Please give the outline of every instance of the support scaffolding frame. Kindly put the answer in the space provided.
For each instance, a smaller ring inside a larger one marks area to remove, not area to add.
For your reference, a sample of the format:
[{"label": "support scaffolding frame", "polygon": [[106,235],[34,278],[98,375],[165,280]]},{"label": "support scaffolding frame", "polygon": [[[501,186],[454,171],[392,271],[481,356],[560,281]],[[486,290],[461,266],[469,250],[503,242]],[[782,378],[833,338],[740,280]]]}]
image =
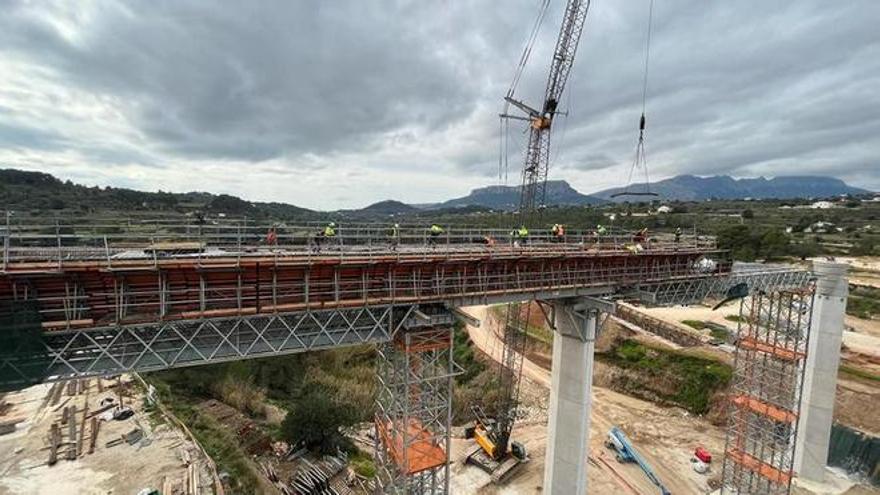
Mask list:
[{"label": "support scaffolding frame", "polygon": [[722,494],[749,494],[788,495],[790,491],[807,349],[809,338],[814,290],[812,283],[798,289],[787,289],[767,292],[758,291],[743,300],[740,311],[741,321],[739,325],[735,355],[734,373],[728,409],[728,424],[722,478]]},{"label": "support scaffolding frame", "polygon": [[449,460],[453,378],[462,371],[453,361],[453,331],[451,314],[442,312],[432,316],[427,323],[407,325],[396,334],[393,340],[378,346],[377,390],[375,425],[375,456],[380,494],[446,494],[449,488]]}]

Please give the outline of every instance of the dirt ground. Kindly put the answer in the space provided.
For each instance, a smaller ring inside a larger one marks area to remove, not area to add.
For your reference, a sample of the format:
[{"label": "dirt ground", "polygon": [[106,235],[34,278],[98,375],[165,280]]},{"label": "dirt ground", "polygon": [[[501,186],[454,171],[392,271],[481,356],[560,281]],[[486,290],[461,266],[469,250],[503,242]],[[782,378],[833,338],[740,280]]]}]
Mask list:
[{"label": "dirt ground", "polygon": [[[842,373],[838,377],[838,386],[835,410],[835,419],[842,423],[872,434],[880,433],[880,415],[876,414],[876,408],[880,401],[880,385],[874,385],[864,380],[857,380]],[[843,336],[842,364],[880,375],[880,320],[867,320],[846,316],[844,321],[846,329]],[[639,310],[670,323],[681,325],[681,320],[700,320],[724,324],[732,329],[736,329],[736,323],[725,320],[724,316],[738,313],[738,305],[732,304],[714,311],[704,306],[679,306],[667,308],[639,308]],[[715,352],[721,348],[714,348]]]},{"label": "dirt ground", "polygon": [[[618,463],[602,443],[612,426],[620,427],[650,464],[668,489],[675,494],[704,494],[712,492],[710,480],[717,482],[720,477],[721,462],[713,462],[709,473],[702,475],[693,471],[689,462],[695,446],[704,446],[720,461],[724,445],[724,429],[713,425],[704,418],[696,417],[679,408],[665,408],[594,385],[591,418],[589,485],[589,493],[650,494],[659,492],[636,465]],[[550,371],[526,358],[523,363],[523,380],[521,400],[529,411],[528,418],[517,424],[513,434],[515,439],[524,443],[531,457],[505,485],[495,486],[484,472],[463,462],[464,456],[473,446],[472,441],[459,438],[453,440],[451,479],[451,493],[474,494],[526,494],[541,493],[546,441],[546,414],[550,382]],[[838,413],[847,416],[850,424],[872,426],[877,421],[875,412],[880,390],[860,382],[842,381],[838,391]],[[497,361],[501,352],[501,341],[485,306],[464,309],[483,322],[481,328],[467,326],[470,337],[478,348]],[[879,491],[835,477],[836,487],[795,487],[792,493],[799,495],[830,493],[850,495],[876,495]],[[680,319],[701,319],[699,307],[696,314],[678,313],[674,317],[685,315]]]},{"label": "dirt ground", "polygon": [[880,257],[867,256],[863,257],[836,257],[835,261],[846,263],[850,265],[849,282],[853,284],[863,285],[880,288]]},{"label": "dirt ground", "polygon": [[[698,494],[710,492],[709,479],[719,474],[720,464],[714,463],[712,472],[705,475],[696,474],[690,467],[691,454],[696,446],[703,446],[718,456],[723,449],[724,431],[677,408],[664,408],[599,387],[594,387],[594,400],[591,418],[591,454],[589,476],[589,484],[591,493],[656,493],[656,489],[637,466],[629,464],[619,464],[603,444],[605,437],[612,426],[618,426],[628,435],[639,451],[648,461],[671,492],[677,494]],[[532,460],[525,465],[502,487],[493,486],[487,475],[478,469],[458,462],[454,463],[451,493],[521,494],[540,493],[543,477],[543,465],[546,440],[546,412],[543,418],[519,423],[514,431],[514,438],[525,443]],[[545,408],[550,384],[550,372],[527,359],[523,362],[524,386],[523,398],[528,405],[529,397],[543,397],[541,404],[528,406]],[[501,344],[494,330],[484,324],[481,328],[467,327],[471,338],[480,349],[497,360],[501,350]],[[473,443],[457,438],[453,444],[453,459],[459,459]],[[465,309],[477,318],[487,322],[485,306]]]},{"label": "dirt ground", "polygon": [[[11,405],[0,420],[21,420],[14,432],[0,436],[0,495],[34,494],[39,495],[84,494],[135,494],[147,487],[162,490],[167,477],[169,489],[165,493],[182,493],[188,469],[187,462],[192,461],[198,469],[203,494],[211,493],[211,471],[198,449],[183,433],[163,421],[154,424],[143,410],[144,398],[139,388],[123,386],[128,395],[123,394],[124,405],[132,407],[135,415],[125,420],[99,420],[94,453],[87,453],[91,435],[91,420],[87,418],[82,452],[77,452],[74,460],[67,460],[68,445],[67,426],[63,426],[64,433],[56,464],[49,466],[49,433],[52,423],[59,422],[63,409],[75,405],[78,411],[75,415],[78,435],[86,403],[92,413],[99,409],[101,399],[118,396],[115,389],[109,387],[117,381],[102,380],[100,393],[97,379],[91,379],[73,395],[68,395],[66,384],[57,404],[53,405],[53,384],[42,384],[4,395],[1,399]],[[144,437],[132,444],[125,442],[108,447],[107,443],[135,429],[141,429]]]}]

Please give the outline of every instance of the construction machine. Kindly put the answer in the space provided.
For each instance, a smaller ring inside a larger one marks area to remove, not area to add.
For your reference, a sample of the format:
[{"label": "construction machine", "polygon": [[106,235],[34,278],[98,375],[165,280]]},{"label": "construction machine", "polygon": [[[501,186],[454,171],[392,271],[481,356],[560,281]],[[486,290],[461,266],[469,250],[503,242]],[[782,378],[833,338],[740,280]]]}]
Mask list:
[{"label": "construction machine", "polygon": [[641,469],[652,483],[659,488],[661,495],[670,495],[670,493],[644,458],[638,453],[621,429],[615,426],[609,431],[608,436],[605,442],[606,447],[615,451],[617,461],[623,463],[636,463]]},{"label": "construction machine", "polygon": [[[573,63],[590,4],[590,0],[567,0],[549,72],[542,104],[536,108],[528,105],[515,97],[515,90],[537,35],[538,29],[549,5],[549,0],[544,0],[538,19],[527,43],[510,88],[504,99],[505,107],[500,116],[503,122],[510,119],[528,122],[529,132],[521,178],[521,194],[516,227],[535,227],[540,220],[540,212],[545,202],[547,177],[550,161],[550,135]],[[503,395],[489,415],[480,408],[474,408],[475,421],[473,427],[468,429],[467,435],[475,439],[477,446],[466,459],[490,473],[495,481],[501,481],[520,463],[528,458],[524,445],[511,441],[518,400],[526,331],[531,305],[512,303],[507,306],[504,328],[502,355],[499,365],[499,385]],[[525,115],[512,115],[506,112],[512,106]]]}]

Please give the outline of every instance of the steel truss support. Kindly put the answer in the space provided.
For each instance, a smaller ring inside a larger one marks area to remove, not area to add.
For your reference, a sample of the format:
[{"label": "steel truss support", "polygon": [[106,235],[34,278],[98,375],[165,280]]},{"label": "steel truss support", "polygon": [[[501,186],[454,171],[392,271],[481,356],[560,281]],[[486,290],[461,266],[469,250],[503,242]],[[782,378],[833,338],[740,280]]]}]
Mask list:
[{"label": "steel truss support", "polygon": [[107,327],[49,332],[42,331],[34,303],[15,302],[8,322],[0,321],[0,326],[6,329],[0,336],[0,389],[19,388],[35,383],[89,376],[107,375],[133,371],[149,371],[257,357],[271,356],[369,343],[385,342],[415,311],[416,305],[368,306],[352,309],[337,309],[184,321],[159,322],[152,324]]},{"label": "steel truss support", "polygon": [[379,492],[391,494],[446,494],[449,488],[449,467],[451,408],[453,378],[462,371],[453,361],[453,341],[452,314],[444,311],[427,314],[419,310],[409,318],[391,341],[378,346],[376,415],[375,420],[375,453]]},{"label": "steel truss support", "polygon": [[810,337],[811,310],[814,294],[813,287],[809,285],[801,289],[755,293],[742,301],[735,356],[734,371],[728,411],[728,426],[722,476],[722,493],[737,494],[788,494],[790,490],[807,350]]},{"label": "steel truss support", "polygon": [[752,266],[735,264],[732,272],[713,276],[676,279],[660,283],[649,284],[638,287],[638,296],[647,303],[659,305],[672,305],[693,304],[710,297],[724,297],[727,290],[736,285],[745,283],[752,292],[762,291],[767,292],[786,289],[797,289],[805,286],[812,275],[807,271],[784,268],[773,269],[763,265]]}]

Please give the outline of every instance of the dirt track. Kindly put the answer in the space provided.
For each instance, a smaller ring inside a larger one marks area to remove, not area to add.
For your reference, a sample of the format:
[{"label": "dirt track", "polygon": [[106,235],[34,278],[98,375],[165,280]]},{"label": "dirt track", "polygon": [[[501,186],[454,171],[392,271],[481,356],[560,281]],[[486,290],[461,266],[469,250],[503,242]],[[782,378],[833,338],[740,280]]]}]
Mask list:
[{"label": "dirt track", "polygon": [[[618,464],[602,444],[611,426],[621,427],[652,466],[668,489],[675,494],[697,494],[709,492],[708,479],[720,474],[720,463],[715,462],[709,475],[696,474],[691,468],[689,461],[694,448],[698,445],[706,446],[719,460],[724,443],[724,431],[677,408],[664,408],[599,387],[594,387],[590,444],[591,448],[589,483],[591,493],[651,494],[660,492],[647,479],[637,466]],[[466,482],[453,484],[462,491],[455,493],[495,493],[512,494],[539,493],[543,478],[546,425],[543,421],[517,425],[513,436],[526,444],[532,459],[507,485],[499,488],[490,485],[487,476],[481,476],[476,468],[455,466],[453,478],[464,477]],[[464,310],[484,322],[482,328],[468,327],[469,335],[478,348],[497,361],[500,357],[501,345],[490,318],[486,318],[486,307],[471,307]],[[523,368],[524,386],[533,388],[532,392],[545,396],[549,395],[550,371],[524,359]],[[459,455],[470,445],[468,441],[457,441],[455,445]]]}]

